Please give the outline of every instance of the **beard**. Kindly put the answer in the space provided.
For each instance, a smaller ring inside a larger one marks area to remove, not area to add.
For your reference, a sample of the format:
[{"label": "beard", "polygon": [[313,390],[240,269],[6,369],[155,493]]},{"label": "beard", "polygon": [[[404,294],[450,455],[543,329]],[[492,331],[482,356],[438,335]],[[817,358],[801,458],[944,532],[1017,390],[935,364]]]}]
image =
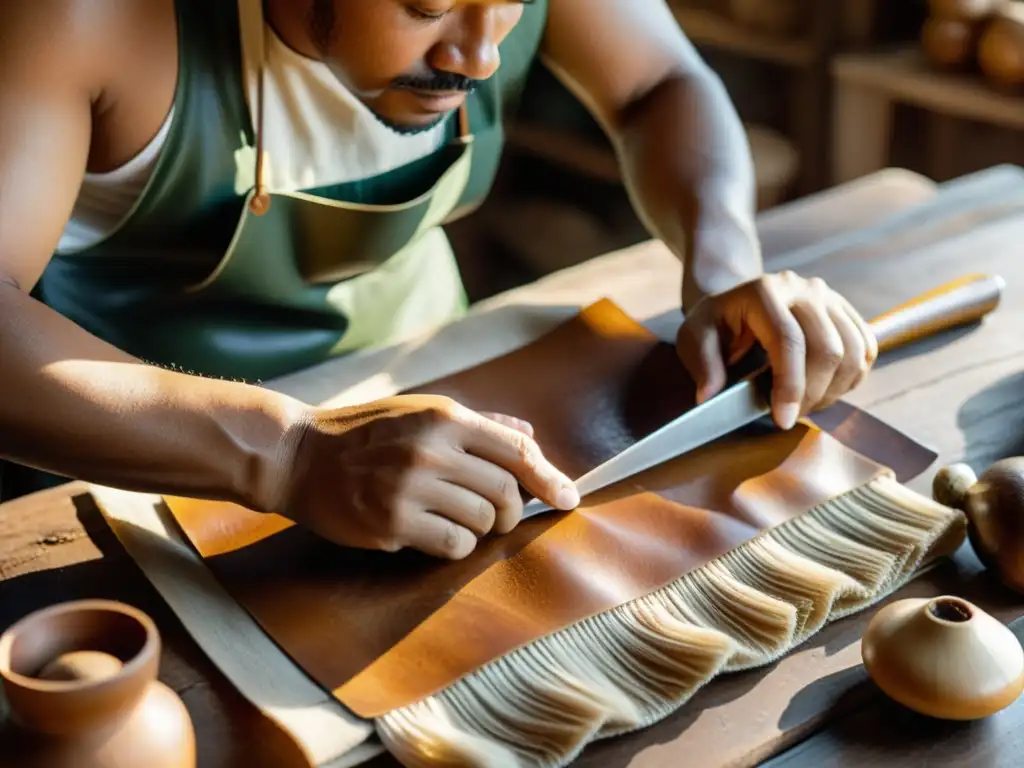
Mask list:
[{"label": "beard", "polygon": [[435,120],[423,125],[410,125],[397,122],[386,117],[371,109],[368,110],[378,122],[396,134],[401,136],[410,137],[431,131],[444,122],[450,117],[451,113],[439,115]]},{"label": "beard", "polygon": [[[435,91],[442,92],[461,91],[469,95],[475,91],[481,82],[464,76],[438,70],[434,70],[429,75],[421,76],[406,75],[397,77],[390,85],[391,90],[401,90],[427,92]],[[443,114],[426,124],[406,124],[385,116],[371,108],[370,111],[380,123],[398,135],[413,136],[431,131],[450,117],[451,113]]]}]

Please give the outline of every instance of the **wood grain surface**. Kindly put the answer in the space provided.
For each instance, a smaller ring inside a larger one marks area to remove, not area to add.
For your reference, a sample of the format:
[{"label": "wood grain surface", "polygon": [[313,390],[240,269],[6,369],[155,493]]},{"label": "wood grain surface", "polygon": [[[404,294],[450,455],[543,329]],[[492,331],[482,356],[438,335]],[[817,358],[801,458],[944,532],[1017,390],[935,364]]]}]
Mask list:
[{"label": "wood grain surface", "polygon": [[[927,492],[932,473],[943,463],[965,459],[979,470],[998,457],[1024,452],[1024,270],[1024,171],[1003,167],[939,188],[908,174],[886,174],[852,189],[840,188],[762,219],[768,268],[792,267],[805,274],[821,274],[869,315],[965,272],[998,271],[1008,283],[1003,307],[985,323],[899,353],[877,369],[851,400],[936,449],[941,460],[911,485]],[[916,765],[942,751],[936,744],[968,744],[997,763],[1020,746],[1006,722],[1021,716],[1019,704],[970,736],[964,729],[933,723],[929,741],[910,728],[905,748],[898,744],[899,729],[890,726],[891,748],[883,761],[856,740],[873,729],[858,708],[872,696],[859,663],[859,640],[872,611],[837,622],[792,655],[765,669],[720,678],[673,717],[636,735],[593,746],[577,761],[578,766],[615,766],[751,765],[815,734],[798,749],[782,756],[790,767],[830,764],[841,750],[844,764]],[[160,677],[181,694],[196,723],[201,766],[301,766],[304,760],[288,739],[244,700],[201,653],[109,531],[81,485],[72,485],[0,506],[0,630],[32,610],[55,602],[87,597],[108,597],[140,606],[156,619],[165,641]],[[664,336],[678,325],[678,264],[660,245],[648,244],[601,258],[496,298],[475,309],[479,327],[508,320],[529,324],[531,318],[566,316],[604,294]],[[411,347],[358,355],[270,384],[312,401],[325,401],[378,374],[402,388],[403,369],[422,351]],[[953,561],[917,579],[894,597],[954,593],[975,600],[1007,622],[1024,613],[1024,600],[997,586],[965,546]],[[447,339],[472,348],[465,326],[449,330]],[[822,221],[836,221],[833,233],[822,231]],[[785,242],[786,249],[769,250],[771,242]],[[843,226],[844,212],[857,226]],[[394,765],[383,757],[374,766]]]},{"label": "wood grain surface", "polygon": [[[846,696],[849,700],[859,699],[859,704],[831,725],[787,752],[765,763],[763,768],[799,768],[840,765],[846,768],[875,768],[879,766],[919,766],[939,767],[984,766],[988,768],[1016,768],[1021,765],[1024,748],[1024,700],[984,720],[963,723],[941,722],[914,713],[888,699],[868,680],[849,686]],[[1010,625],[1018,639],[1024,642],[1024,619],[1018,619]]]}]

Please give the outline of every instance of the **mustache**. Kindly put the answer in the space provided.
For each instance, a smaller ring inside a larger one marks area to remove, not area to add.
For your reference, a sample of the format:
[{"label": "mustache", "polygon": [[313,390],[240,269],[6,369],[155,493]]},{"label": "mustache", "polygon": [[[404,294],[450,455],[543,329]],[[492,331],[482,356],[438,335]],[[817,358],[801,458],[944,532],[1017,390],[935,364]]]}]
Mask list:
[{"label": "mustache", "polygon": [[392,83],[392,88],[401,90],[434,91],[450,92],[457,91],[472,92],[480,85],[480,81],[460,75],[435,69],[431,74],[422,76],[410,75],[398,76]]}]

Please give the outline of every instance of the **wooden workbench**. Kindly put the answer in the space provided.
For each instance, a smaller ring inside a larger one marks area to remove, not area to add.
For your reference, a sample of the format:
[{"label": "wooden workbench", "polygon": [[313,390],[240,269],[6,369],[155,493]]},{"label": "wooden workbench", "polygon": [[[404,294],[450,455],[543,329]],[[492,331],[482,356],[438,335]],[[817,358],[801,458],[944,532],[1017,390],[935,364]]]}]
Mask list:
[{"label": "wooden workbench", "polygon": [[[979,470],[996,458],[1024,451],[1024,170],[999,168],[940,187],[910,174],[890,170],[762,215],[759,225],[769,267],[822,275],[868,315],[967,271],[996,271],[1008,282],[1003,307],[981,326],[957,332],[887,358],[849,399],[936,449],[941,458],[911,485],[926,492],[935,468],[965,458]],[[720,678],[674,716],[642,732],[588,748],[577,764],[590,767],[706,765],[687,740],[702,730],[731,745],[733,764],[752,765],[769,758],[788,768],[832,764],[841,756],[843,764],[918,765],[942,755],[968,765],[971,755],[984,755],[995,765],[1020,752],[1024,706],[1021,702],[985,723],[965,727],[922,721],[883,700],[866,681],[859,660],[859,637],[873,610],[838,622],[771,668]],[[197,647],[112,534],[82,485],[73,484],[0,506],[0,631],[28,612],[52,603],[87,597],[106,597],[136,604],[155,618],[165,641],[160,677],[181,694],[194,720],[203,768],[301,766],[300,755],[289,739],[243,699]],[[369,378],[401,390],[428,357],[459,368],[474,357],[474,341],[495,327],[524,339],[605,294],[661,335],[670,337],[678,324],[679,266],[663,247],[647,244],[589,262],[481,304],[467,321],[438,335],[430,344],[358,355],[268,384],[316,403],[351,393]],[[1008,623],[1024,614],[1024,599],[998,587],[965,546],[952,562],[915,580],[896,596],[954,592],[975,601]],[[832,671],[792,696],[786,682],[795,666],[811,663]],[[751,739],[749,722],[770,720],[770,738]],[[373,761],[376,768],[395,765],[388,757]]]}]

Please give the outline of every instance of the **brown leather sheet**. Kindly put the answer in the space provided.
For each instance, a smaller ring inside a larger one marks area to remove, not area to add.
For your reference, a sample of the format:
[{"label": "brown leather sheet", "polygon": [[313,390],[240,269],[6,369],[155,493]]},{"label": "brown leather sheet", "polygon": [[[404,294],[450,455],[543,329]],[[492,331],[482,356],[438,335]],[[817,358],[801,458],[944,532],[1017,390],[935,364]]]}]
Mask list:
[{"label": "brown leather sheet", "polygon": [[[298,665],[358,715],[376,717],[434,694],[480,666],[542,636],[660,588],[775,525],[887,471],[904,481],[926,469],[935,454],[861,411],[841,403],[785,434],[760,423],[589,498],[572,514],[549,513],[525,522],[511,534],[486,540],[465,562],[440,562],[412,552],[390,554],[338,549],[274,515],[260,515],[233,505],[173,498],[166,502],[185,533],[226,588]],[[693,405],[693,387],[670,346],[659,341],[610,302],[601,301],[533,343],[486,363],[415,390],[447,394],[476,409],[509,413],[531,421],[544,451],[570,476],[579,476]]]}]

